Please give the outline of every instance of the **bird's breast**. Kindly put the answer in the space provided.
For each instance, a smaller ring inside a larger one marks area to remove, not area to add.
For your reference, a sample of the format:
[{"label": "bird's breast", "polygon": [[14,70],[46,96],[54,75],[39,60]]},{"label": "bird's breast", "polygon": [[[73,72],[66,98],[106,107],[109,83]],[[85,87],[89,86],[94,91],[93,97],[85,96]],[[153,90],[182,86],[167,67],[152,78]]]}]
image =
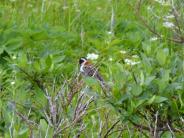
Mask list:
[{"label": "bird's breast", "polygon": [[80,67],[80,72],[84,72],[84,68],[83,70],[84,67],[84,65],[83,63]]}]

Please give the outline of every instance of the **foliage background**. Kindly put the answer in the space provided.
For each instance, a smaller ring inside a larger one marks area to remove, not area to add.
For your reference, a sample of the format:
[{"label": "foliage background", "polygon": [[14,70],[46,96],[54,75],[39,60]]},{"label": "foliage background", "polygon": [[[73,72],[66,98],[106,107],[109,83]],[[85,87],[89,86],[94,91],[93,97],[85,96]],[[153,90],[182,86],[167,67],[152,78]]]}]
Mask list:
[{"label": "foliage background", "polygon": [[[184,131],[184,44],[184,2],[180,0],[169,1],[153,0],[132,1],[124,0],[55,0],[51,1],[47,0],[1,0],[0,3],[0,137],[96,137],[184,137]],[[85,56],[90,53],[95,53],[100,57],[92,62],[100,68],[100,72],[105,79],[109,86],[111,86],[110,96],[106,97],[96,81],[89,78],[77,77],[78,71],[78,58]],[[54,100],[58,96],[60,100]],[[79,118],[76,122],[75,118]]]}]

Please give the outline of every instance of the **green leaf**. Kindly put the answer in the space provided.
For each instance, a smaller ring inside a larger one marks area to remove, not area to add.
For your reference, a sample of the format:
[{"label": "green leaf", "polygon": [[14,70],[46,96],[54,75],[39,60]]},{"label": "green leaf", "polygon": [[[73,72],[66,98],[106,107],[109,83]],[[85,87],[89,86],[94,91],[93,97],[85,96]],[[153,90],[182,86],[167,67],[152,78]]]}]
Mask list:
[{"label": "green leaf", "polygon": [[149,99],[147,103],[149,104],[156,103],[161,103],[169,99],[165,98],[167,97],[158,96],[154,95],[151,99]]},{"label": "green leaf", "polygon": [[49,55],[45,60],[46,66],[46,71],[50,70],[51,72],[53,70],[54,66],[52,59],[53,61],[52,56],[53,55]]},{"label": "green leaf", "polygon": [[155,78],[155,76],[150,76],[148,77],[147,77],[145,81],[145,85],[149,85]]},{"label": "green leaf", "polygon": [[35,71],[40,72],[41,70],[40,63],[41,62],[37,61],[35,62],[34,62],[33,66],[35,70]]},{"label": "green leaf", "polygon": [[30,38],[35,41],[45,40],[49,39],[49,37],[47,33],[48,32],[42,31],[38,32],[34,32],[34,33],[30,35]]},{"label": "green leaf", "polygon": [[168,48],[164,48],[166,49],[158,49],[156,57],[158,62],[159,62],[160,65],[164,65],[166,62],[167,57],[169,53],[169,52]]},{"label": "green leaf", "polygon": [[40,121],[40,125],[39,129],[40,127],[42,137],[45,137],[47,135],[48,138],[52,137],[53,135],[53,128],[49,127],[49,126],[45,120],[43,119],[41,119]]},{"label": "green leaf", "polygon": [[140,76],[140,85],[143,85],[144,83],[144,78],[145,80],[144,75],[143,71],[141,71]]},{"label": "green leaf", "polygon": [[135,96],[139,96],[142,92],[142,87],[139,85],[136,84],[131,87],[133,87],[131,93]]},{"label": "green leaf", "polygon": [[23,134],[24,136],[26,132],[27,133],[29,129],[28,128],[24,128],[20,130],[18,134],[22,136]]},{"label": "green leaf", "polygon": [[4,47],[1,46],[0,49],[0,56],[4,51]]},{"label": "green leaf", "polygon": [[158,96],[156,96],[155,100],[154,98],[154,103],[161,103],[168,100],[166,97]]},{"label": "green leaf", "polygon": [[121,44],[121,41],[123,41],[119,39],[115,39],[111,41],[110,45],[112,46],[116,45]]},{"label": "green leaf", "polygon": [[96,79],[91,77],[86,77],[85,79],[85,83],[90,86],[97,85],[98,85],[98,83]]},{"label": "green leaf", "polygon": [[153,97],[149,99],[147,103],[150,104],[152,104],[154,101],[156,97],[156,95],[153,96]]},{"label": "green leaf", "polygon": [[26,54],[22,53],[19,59],[19,65],[22,67],[26,67],[27,65],[27,58]]},{"label": "green leaf", "polygon": [[15,39],[11,39],[6,42],[5,46],[7,51],[10,52],[15,51],[13,50],[18,50],[20,47],[22,43],[22,39],[18,38],[13,38]]},{"label": "green leaf", "polygon": [[[173,137],[171,133],[172,132],[166,131],[162,134],[162,138],[172,138]],[[178,136],[177,138],[179,138]]]},{"label": "green leaf", "polygon": [[43,131],[46,131],[47,127],[47,122],[43,119],[41,119],[40,122],[40,126]]},{"label": "green leaf", "polygon": [[50,55],[46,58],[45,62],[48,67],[50,67],[52,63],[52,60]]},{"label": "green leaf", "polygon": [[152,53],[151,52],[151,45],[147,43],[143,42],[142,45],[143,50],[148,54]]},{"label": "green leaf", "polygon": [[136,108],[140,107],[140,105],[143,105],[145,103],[146,99],[143,99],[135,101],[136,105]]},{"label": "green leaf", "polygon": [[165,83],[165,81],[169,81],[170,75],[170,70],[163,70],[162,75],[162,79]]}]

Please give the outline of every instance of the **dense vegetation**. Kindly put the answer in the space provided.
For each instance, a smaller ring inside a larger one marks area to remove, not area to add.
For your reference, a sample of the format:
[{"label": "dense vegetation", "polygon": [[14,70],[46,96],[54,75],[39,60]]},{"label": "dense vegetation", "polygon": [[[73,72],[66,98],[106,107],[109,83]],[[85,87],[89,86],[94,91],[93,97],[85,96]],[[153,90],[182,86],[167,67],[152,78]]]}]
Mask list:
[{"label": "dense vegetation", "polygon": [[[51,0],[1,0],[0,3],[0,137],[10,138],[43,137],[48,138],[55,137],[95,137],[113,137],[153,137],[157,138],[184,137],[184,7],[184,1],[180,0]],[[87,55],[99,69],[107,84],[111,89],[104,91],[100,86],[96,79],[83,77],[79,74],[79,67],[78,62],[79,58]]]}]

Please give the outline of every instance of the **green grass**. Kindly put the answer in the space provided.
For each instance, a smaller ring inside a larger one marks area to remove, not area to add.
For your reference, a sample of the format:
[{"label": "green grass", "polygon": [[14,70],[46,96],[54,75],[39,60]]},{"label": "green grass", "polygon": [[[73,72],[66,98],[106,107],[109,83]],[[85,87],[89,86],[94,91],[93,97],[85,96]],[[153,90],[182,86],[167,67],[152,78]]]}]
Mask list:
[{"label": "green grass", "polygon": [[[1,0],[0,7],[0,137],[10,138],[11,137],[23,138],[31,136],[38,137],[98,137],[150,137],[159,135],[164,138],[173,136],[178,137],[183,137],[184,133],[183,127],[184,111],[184,50],[183,46],[184,26],[183,22],[184,16],[183,2],[175,0],[173,4],[166,5],[152,0],[143,0],[141,4],[136,0],[67,0],[60,1],[38,0]],[[90,52],[99,55],[98,59],[91,61],[97,65],[107,84],[112,88],[108,92],[110,96],[106,97],[103,91],[97,81],[93,79],[78,76],[79,70],[78,61],[80,57],[87,56]],[[165,22],[173,23],[174,27],[167,28],[162,24]],[[168,15],[174,15],[174,17],[166,19]],[[176,11],[173,12],[174,7]]]}]

